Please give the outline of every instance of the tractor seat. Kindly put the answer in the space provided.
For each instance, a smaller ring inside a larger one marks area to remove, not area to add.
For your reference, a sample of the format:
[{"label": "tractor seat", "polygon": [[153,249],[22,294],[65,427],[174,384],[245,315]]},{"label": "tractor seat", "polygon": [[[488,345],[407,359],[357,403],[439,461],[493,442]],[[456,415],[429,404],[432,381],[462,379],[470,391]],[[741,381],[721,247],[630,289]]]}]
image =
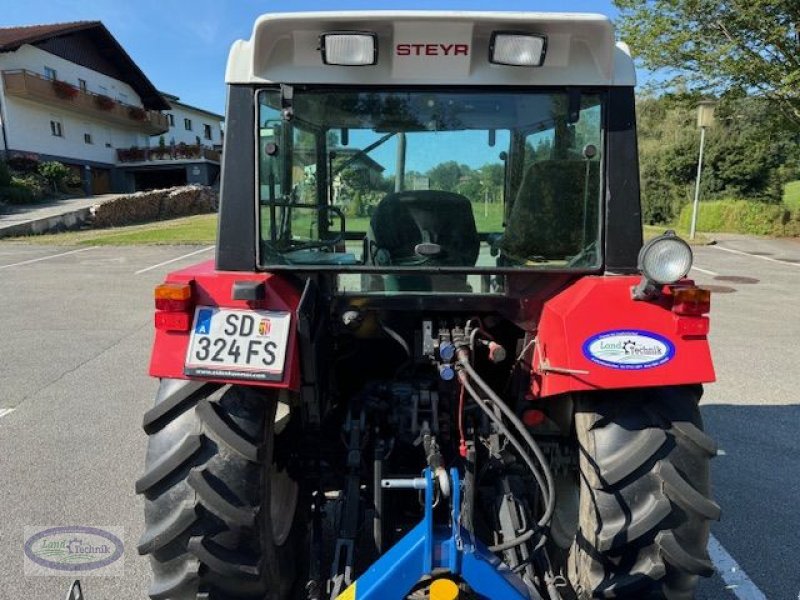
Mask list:
[{"label": "tractor seat", "polygon": [[[468,267],[474,266],[479,254],[480,242],[470,202],[466,197],[450,192],[431,190],[417,190],[392,193],[384,197],[376,207],[370,221],[366,263],[380,266],[395,265],[411,265],[421,262],[429,266],[445,266]],[[438,244],[442,250],[441,254],[425,259],[415,254],[415,247],[422,243]]]}]

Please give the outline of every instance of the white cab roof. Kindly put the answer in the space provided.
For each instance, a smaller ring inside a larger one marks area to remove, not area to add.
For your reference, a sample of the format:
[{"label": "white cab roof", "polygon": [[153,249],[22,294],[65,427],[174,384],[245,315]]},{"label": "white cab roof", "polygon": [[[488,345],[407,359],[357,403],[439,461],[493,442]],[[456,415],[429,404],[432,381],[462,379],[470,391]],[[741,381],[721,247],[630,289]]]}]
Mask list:
[{"label": "white cab roof", "polygon": [[[232,84],[286,83],[291,84],[400,85],[635,86],[635,70],[627,45],[616,42],[613,24],[606,16],[591,14],[517,12],[376,11],[275,13],[257,18],[250,40],[235,41],[230,52],[225,81]],[[378,63],[372,66],[346,67],[323,64],[319,48],[319,35],[331,31],[371,31],[378,35]],[[491,34],[496,31],[533,32],[547,37],[546,57],[542,67],[514,67],[491,64],[488,59]],[[456,44],[469,46],[468,54],[447,51]],[[404,50],[410,46],[414,52]]]}]

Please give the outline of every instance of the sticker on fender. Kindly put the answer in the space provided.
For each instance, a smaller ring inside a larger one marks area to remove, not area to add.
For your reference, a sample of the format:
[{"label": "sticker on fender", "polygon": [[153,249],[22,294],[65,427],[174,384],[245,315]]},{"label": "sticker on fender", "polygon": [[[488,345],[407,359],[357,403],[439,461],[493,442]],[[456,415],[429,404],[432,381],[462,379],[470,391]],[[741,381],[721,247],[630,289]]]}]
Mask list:
[{"label": "sticker on fender", "polygon": [[671,361],[675,354],[675,347],[670,340],[656,333],[642,330],[614,330],[596,334],[585,341],[582,349],[585,357],[595,363],[607,367],[623,370],[641,370],[661,366]]},{"label": "sticker on fender", "polygon": [[231,379],[262,380],[282,380],[291,318],[288,312],[234,309],[200,306],[196,310],[184,369],[185,375]]}]

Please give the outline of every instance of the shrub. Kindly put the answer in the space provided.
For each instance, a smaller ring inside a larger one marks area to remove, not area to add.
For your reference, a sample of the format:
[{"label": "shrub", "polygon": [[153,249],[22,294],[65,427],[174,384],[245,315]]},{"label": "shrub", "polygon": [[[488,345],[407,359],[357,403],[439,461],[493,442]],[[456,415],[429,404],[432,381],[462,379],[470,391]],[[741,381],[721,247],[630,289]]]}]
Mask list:
[{"label": "shrub", "polygon": [[54,192],[57,192],[63,181],[71,172],[69,168],[57,161],[43,162],[39,167],[39,172],[52,186]]},{"label": "shrub", "polygon": [[7,163],[11,170],[23,175],[38,173],[39,163],[38,159],[31,156],[20,155],[16,155],[7,159]]},{"label": "shrub", "polygon": [[29,175],[17,176],[12,177],[11,185],[18,188],[23,188],[29,191],[30,197],[30,201],[35,201],[44,199],[47,195],[49,190],[47,181],[41,176],[36,174],[27,174]]},{"label": "shrub", "polygon": [[28,188],[11,185],[9,186],[0,187],[0,203],[19,204],[24,204],[32,202],[34,199],[31,192]]},{"label": "shrub", "polygon": [[8,187],[11,183],[11,176],[10,171],[8,165],[4,161],[0,161],[0,187]]},{"label": "shrub", "polygon": [[[752,201],[728,199],[717,201],[701,202],[699,207],[697,229],[706,232],[727,232],[760,235],[794,235],[794,223],[800,215],[794,215],[783,205],[768,204]],[[691,222],[692,204],[687,204],[680,213],[679,222],[679,227],[688,230]]]}]

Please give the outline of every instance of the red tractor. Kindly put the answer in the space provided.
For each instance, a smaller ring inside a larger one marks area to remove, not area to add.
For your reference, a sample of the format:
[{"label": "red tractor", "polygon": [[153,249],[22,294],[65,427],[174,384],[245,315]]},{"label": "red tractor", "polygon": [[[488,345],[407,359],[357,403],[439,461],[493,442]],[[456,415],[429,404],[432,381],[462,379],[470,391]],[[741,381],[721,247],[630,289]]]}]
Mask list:
[{"label": "red tractor", "polygon": [[710,294],[686,278],[693,262],[691,248],[670,231],[643,244],[640,211],[633,62],[606,18],[592,15],[426,12],[340,12],[268,15],[257,20],[251,39],[233,45],[227,69],[228,94],[217,259],[172,273],[155,289],[155,340],[149,373],[161,380],[154,407],[143,418],[150,445],[137,492],[144,496],[146,529],[138,550],[151,557],[153,599],[443,599],[692,598],[698,578],[714,572],[706,552],[710,524],[720,509],[710,497],[709,460],[717,453],[697,411],[703,384],[715,379],[708,343]]}]

